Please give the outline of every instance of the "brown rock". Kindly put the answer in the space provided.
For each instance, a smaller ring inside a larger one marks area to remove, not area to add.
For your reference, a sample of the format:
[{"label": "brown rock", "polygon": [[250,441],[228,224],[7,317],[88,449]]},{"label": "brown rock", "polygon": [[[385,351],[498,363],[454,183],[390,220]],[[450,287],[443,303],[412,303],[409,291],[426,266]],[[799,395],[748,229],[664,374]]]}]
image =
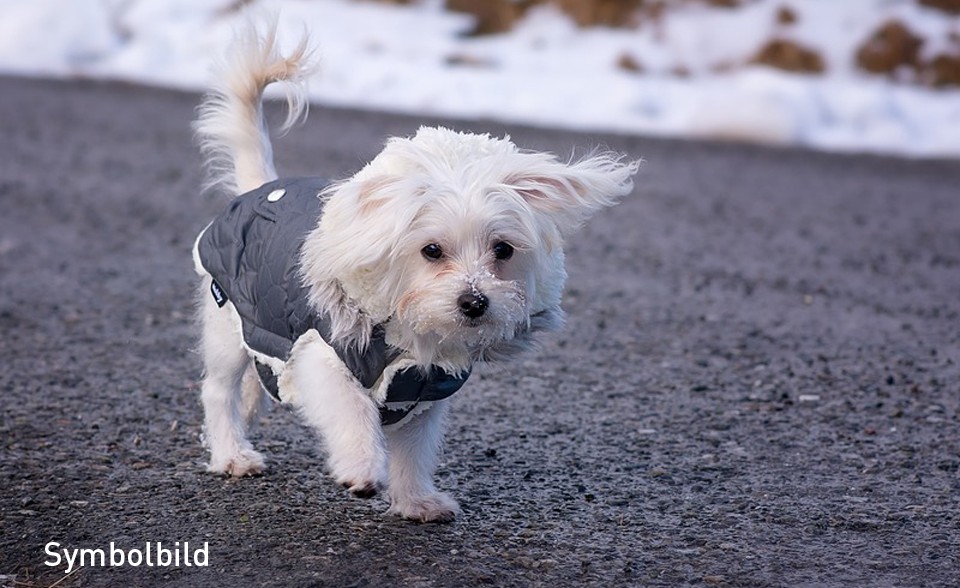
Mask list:
[{"label": "brown rock", "polygon": [[488,68],[493,67],[497,64],[490,59],[466,53],[453,53],[455,54],[448,55],[445,60],[446,64],[453,66],[480,68]]},{"label": "brown rock", "polygon": [[794,41],[783,39],[773,39],[763,46],[750,61],[752,63],[765,65],[787,71],[802,73],[820,73],[824,71],[825,67],[822,56],[815,50],[805,47]]},{"label": "brown rock", "polygon": [[926,84],[936,87],[960,86],[960,54],[951,54],[941,53],[923,65],[921,72],[921,80]]},{"label": "brown rock", "polygon": [[446,6],[449,10],[471,14],[476,17],[476,24],[469,34],[474,35],[494,34],[509,31],[513,25],[536,0],[513,1],[509,0],[446,0]]},{"label": "brown rock", "polygon": [[644,0],[553,0],[561,9],[572,17],[581,27],[598,25],[616,27],[629,26],[635,24],[635,15],[639,8],[644,4]]},{"label": "brown rock", "polygon": [[446,0],[447,9],[474,15],[477,19],[475,27],[470,34],[476,35],[500,33],[510,30],[518,19],[522,17],[531,6],[548,3],[555,5],[570,16],[581,27],[601,25],[605,26],[622,27],[636,25],[638,20],[636,13],[644,4],[645,0]]},{"label": "brown rock", "polygon": [[633,73],[642,73],[645,69],[641,62],[634,56],[628,53],[622,53],[617,61],[617,67],[622,70]]},{"label": "brown rock", "polygon": [[890,20],[881,25],[864,43],[856,52],[856,60],[859,67],[869,72],[876,73],[891,74],[901,67],[906,66],[916,67],[918,63],[918,56],[923,40],[911,32],[902,21]]},{"label": "brown rock", "polygon": [[918,0],[920,5],[929,7],[952,13],[960,13],[960,0]]},{"label": "brown rock", "polygon": [[777,9],[776,16],[776,22],[782,25],[787,25],[794,24],[798,19],[796,12],[788,6],[781,6]]}]

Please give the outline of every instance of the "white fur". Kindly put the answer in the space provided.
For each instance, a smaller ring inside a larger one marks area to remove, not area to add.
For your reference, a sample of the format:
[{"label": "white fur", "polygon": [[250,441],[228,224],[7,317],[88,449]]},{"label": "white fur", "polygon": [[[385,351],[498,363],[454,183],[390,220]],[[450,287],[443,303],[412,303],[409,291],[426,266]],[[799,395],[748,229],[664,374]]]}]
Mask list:
[{"label": "white fur", "polygon": [[[454,375],[481,361],[505,360],[534,345],[536,333],[558,329],[564,321],[560,303],[565,277],[562,240],[593,213],[629,193],[639,162],[600,152],[575,162],[562,162],[551,154],[519,150],[508,138],[462,133],[442,128],[422,128],[411,138],[391,138],[382,152],[355,175],[331,186],[324,194],[324,214],[305,242],[300,265],[315,311],[328,314],[333,324],[333,341],[325,342],[313,330],[296,342],[289,362],[270,364],[278,376],[283,400],[295,405],[324,441],[332,477],[361,497],[386,486],[392,513],[417,521],[450,521],[458,512],[457,502],[434,488],[432,477],[438,462],[448,401],[425,403],[398,425],[381,427],[379,414],[391,373],[406,366],[439,366]],[[301,78],[308,67],[306,39],[286,58],[277,51],[274,24],[262,38],[254,29],[241,36],[200,109],[195,129],[215,183],[234,194],[253,189],[276,177],[260,101],[265,86],[275,81],[290,82],[288,125],[306,112]],[[205,295],[200,316],[203,327],[205,437],[211,453],[210,470],[240,476],[262,471],[263,459],[246,440],[247,428],[256,408],[251,353],[244,345],[232,304],[220,309]],[[401,351],[401,357],[371,389],[364,389],[337,357],[329,342],[366,346],[377,324],[384,325],[387,342]],[[482,316],[467,316],[457,299],[471,293],[488,301]],[[494,250],[501,241],[513,246],[513,256],[497,260]],[[427,259],[422,250],[430,243],[442,248],[441,259]],[[211,279],[204,275],[204,293]]]},{"label": "white fur", "polygon": [[266,86],[276,82],[287,82],[287,118],[281,129],[282,133],[305,118],[308,106],[304,82],[311,69],[307,37],[286,57],[280,54],[276,36],[276,22],[275,18],[262,37],[252,25],[239,35],[225,59],[216,66],[213,86],[199,107],[194,129],[208,169],[208,187],[219,187],[231,194],[236,195],[252,190],[277,177],[273,162],[271,143],[263,116],[261,98]]},{"label": "white fur", "polygon": [[208,471],[239,476],[260,473],[264,466],[263,457],[253,449],[246,436],[252,415],[244,410],[243,379],[251,364],[240,333],[232,316],[224,311],[206,294],[211,280],[208,276],[202,282],[200,319],[203,326],[201,349],[206,369],[201,389],[201,396],[205,413],[204,440],[211,453]]}]

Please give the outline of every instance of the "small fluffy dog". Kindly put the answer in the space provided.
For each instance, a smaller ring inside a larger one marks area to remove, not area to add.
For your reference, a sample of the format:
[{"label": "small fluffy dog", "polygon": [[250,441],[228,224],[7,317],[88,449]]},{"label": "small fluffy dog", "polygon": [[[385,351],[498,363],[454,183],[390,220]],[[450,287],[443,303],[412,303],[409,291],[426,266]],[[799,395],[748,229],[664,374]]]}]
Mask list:
[{"label": "small fluffy dog", "polygon": [[202,328],[204,434],[210,453],[209,471],[237,476],[261,473],[265,462],[245,435],[266,392],[296,408],[324,441],[331,476],[356,496],[368,497],[385,488],[394,515],[418,521],[450,521],[457,515],[458,503],[434,487],[432,477],[438,462],[448,398],[463,385],[475,362],[509,359],[532,345],[538,333],[562,326],[561,294],[566,276],[562,241],[590,215],[630,192],[638,163],[612,153],[597,153],[575,162],[562,162],[551,154],[519,150],[509,139],[423,127],[411,138],[391,138],[381,153],[354,176],[333,183],[319,178],[277,178],[261,106],[262,91],[273,82],[287,82],[289,114],[285,128],[303,117],[307,106],[302,82],[309,60],[306,39],[286,57],[276,48],[276,24],[263,36],[252,30],[240,36],[200,108],[195,130],[215,182],[236,196],[225,211],[205,228],[196,241],[193,258],[202,282],[200,317]]}]

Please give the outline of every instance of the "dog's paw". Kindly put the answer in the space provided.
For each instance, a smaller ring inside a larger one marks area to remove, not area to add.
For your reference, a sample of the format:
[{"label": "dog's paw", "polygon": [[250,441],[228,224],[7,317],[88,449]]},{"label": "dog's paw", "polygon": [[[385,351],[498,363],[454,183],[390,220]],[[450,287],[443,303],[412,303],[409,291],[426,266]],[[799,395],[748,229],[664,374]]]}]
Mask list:
[{"label": "dog's paw", "polygon": [[232,455],[222,458],[212,458],[207,470],[209,472],[229,475],[235,477],[239,477],[257,475],[262,473],[265,467],[265,462],[263,456],[258,452],[252,449],[243,449]]},{"label": "dog's paw", "polygon": [[384,486],[383,478],[375,468],[372,472],[357,471],[349,473],[342,473],[335,477],[337,483],[348,490],[356,497],[365,499],[374,497]]},{"label": "dog's paw", "polygon": [[378,483],[368,481],[366,482],[353,483],[347,482],[341,482],[342,486],[351,492],[355,497],[360,498],[367,499],[375,497],[382,487]]},{"label": "dog's paw", "polygon": [[424,496],[393,497],[391,506],[388,513],[413,521],[424,523],[449,523],[454,520],[459,512],[459,504],[446,493],[434,493]]},{"label": "dog's paw", "polygon": [[370,498],[374,496],[385,486],[386,472],[385,459],[377,459],[373,460],[362,459],[351,462],[344,461],[332,461],[330,467],[333,477],[338,484],[347,489],[355,496],[359,498]]}]

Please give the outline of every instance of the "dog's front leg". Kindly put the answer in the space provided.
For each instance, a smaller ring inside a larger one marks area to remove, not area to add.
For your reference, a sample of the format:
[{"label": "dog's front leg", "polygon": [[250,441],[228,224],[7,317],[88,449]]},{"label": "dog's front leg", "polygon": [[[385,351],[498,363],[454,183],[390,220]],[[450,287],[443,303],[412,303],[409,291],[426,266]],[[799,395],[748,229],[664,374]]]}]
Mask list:
[{"label": "dog's front leg", "polygon": [[378,407],[369,394],[340,361],[329,346],[318,339],[295,347],[287,369],[297,392],[294,402],[307,422],[319,432],[328,454],[330,473],[337,482],[351,491],[355,496],[366,498],[373,497],[384,484],[386,477],[386,454]]},{"label": "dog's front leg", "polygon": [[398,427],[388,427],[386,433],[390,459],[388,492],[391,503],[389,512],[405,518],[422,522],[451,522],[459,511],[458,503],[448,495],[437,491],[433,483],[433,476],[438,463],[442,443],[446,406],[446,401],[439,401],[423,412],[414,416],[411,420]]}]

